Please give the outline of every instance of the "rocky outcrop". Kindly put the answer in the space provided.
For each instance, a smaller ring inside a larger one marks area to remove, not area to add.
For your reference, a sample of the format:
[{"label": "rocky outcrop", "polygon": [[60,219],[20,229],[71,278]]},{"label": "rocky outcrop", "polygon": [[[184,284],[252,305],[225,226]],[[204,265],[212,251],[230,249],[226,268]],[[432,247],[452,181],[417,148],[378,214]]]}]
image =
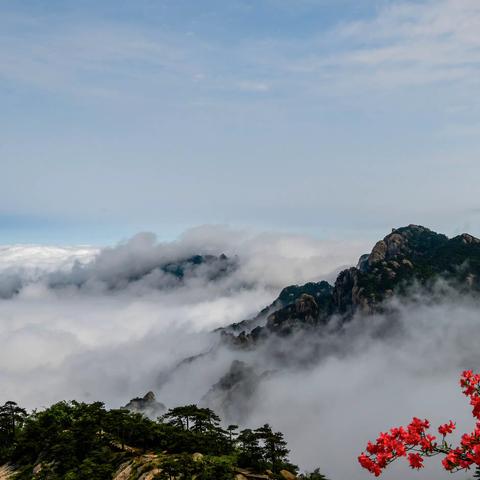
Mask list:
[{"label": "rocky outcrop", "polygon": [[254,318],[218,330],[221,334],[225,342],[243,349],[254,347],[257,341],[267,338],[270,333],[281,335],[288,335],[299,329],[309,326],[315,326],[319,323],[325,322],[333,312],[333,299],[332,295],[334,287],[324,280],[319,282],[310,282],[304,285],[294,285],[284,288],[274,302],[263,310]]},{"label": "rocky outcrop", "polygon": [[291,304],[270,315],[267,320],[266,326],[267,330],[274,332],[280,335],[287,335],[293,332],[300,322],[304,326],[312,326],[316,324],[318,320],[320,312],[319,306],[313,296],[307,294],[303,294]]},{"label": "rocky outcrop", "polygon": [[287,470],[281,470],[280,473],[281,477],[285,480],[295,480],[298,478],[294,474]]},{"label": "rocky outcrop", "polygon": [[368,303],[362,298],[363,290],[360,284],[359,280],[361,276],[361,272],[356,268],[350,268],[350,269],[342,271],[337,278],[332,294],[335,307],[337,312],[343,315],[349,315],[353,313],[358,306],[362,305],[367,310]]},{"label": "rocky outcrop", "polygon": [[155,419],[163,414],[166,410],[166,406],[162,403],[157,401],[154,393],[150,391],[143,397],[138,397],[131,400],[124,408],[133,412],[140,413],[150,418]]},{"label": "rocky outcrop", "polygon": [[[165,462],[178,462],[182,461],[181,457],[174,455],[170,455],[166,453],[160,454],[146,454],[136,456],[120,465],[113,477],[113,480],[154,480],[160,478],[164,478],[161,475]],[[231,478],[238,480],[270,480],[278,477],[268,472],[263,473],[255,472],[251,470],[232,466]],[[194,453],[190,458],[200,466],[204,465],[207,472],[212,459],[199,453]],[[197,478],[194,474],[192,479]],[[289,471],[288,475],[293,475]],[[292,478],[288,476],[288,480]],[[293,476],[294,480],[297,477]]]},{"label": "rocky outcrop", "polygon": [[0,467],[0,480],[8,480],[13,478],[16,472],[15,471],[12,466],[8,465],[3,465],[1,466]]},{"label": "rocky outcrop", "polygon": [[314,298],[321,310],[326,314],[328,314],[331,306],[330,301],[333,288],[328,282],[324,281],[318,282],[310,282],[303,285],[292,285],[284,288],[276,299],[268,306],[263,309],[254,317],[217,330],[223,334],[243,334],[252,333],[253,336],[259,337],[262,328],[268,321],[275,313],[294,303],[304,295],[308,295]]},{"label": "rocky outcrop", "polygon": [[369,255],[368,262],[370,267],[384,261],[390,261],[399,258],[407,258],[416,259],[427,256],[438,248],[446,244],[449,240],[445,235],[436,233],[422,226],[413,225],[392,230],[392,233],[387,236],[376,244]]},{"label": "rocky outcrop", "polygon": [[144,454],[135,457],[121,464],[113,476],[113,480],[155,480],[162,471],[161,466],[162,461],[165,457],[165,455],[148,454]]},{"label": "rocky outcrop", "polygon": [[249,470],[245,469],[235,468],[234,470],[235,476],[235,480],[269,480],[275,477],[271,476],[267,474],[262,474],[254,473]]}]

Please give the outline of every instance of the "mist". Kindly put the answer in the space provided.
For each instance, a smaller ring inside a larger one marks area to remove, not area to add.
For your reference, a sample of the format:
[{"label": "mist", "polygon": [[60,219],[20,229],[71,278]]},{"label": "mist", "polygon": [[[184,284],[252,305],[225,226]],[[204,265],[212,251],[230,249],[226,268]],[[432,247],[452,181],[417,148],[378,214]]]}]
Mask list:
[{"label": "mist", "polygon": [[[480,338],[479,305],[475,299],[446,293],[440,301],[432,302],[416,290],[409,301],[392,300],[394,315],[358,316],[339,331],[326,330],[317,336],[299,334],[289,339],[273,338],[255,350],[237,350],[221,344],[214,329],[250,318],[275,299],[284,286],[325,279],[333,282],[340,269],[355,264],[359,256],[372,248],[364,243],[314,239],[310,237],[234,230],[222,227],[202,227],[188,231],[174,242],[158,242],[153,234],[143,233],[109,248],[14,246],[0,248],[0,334],[4,344],[0,350],[0,401],[14,400],[30,410],[64,399],[105,402],[108,407],[120,407],[131,398],[153,390],[160,401],[168,406],[208,401],[211,389],[229,369],[234,360],[241,360],[259,376],[254,395],[234,397],[232,407],[218,412],[231,421],[254,427],[267,422],[286,435],[293,462],[308,470],[318,467],[332,480],[372,478],[357,464],[356,457],[380,431],[408,423],[413,415],[430,419],[434,426],[453,418],[462,433],[474,427],[468,403],[458,387],[458,376],[464,368],[478,369],[480,354],[476,340]],[[226,255],[233,266],[225,275],[212,277],[209,267],[188,271],[180,281],[161,271],[159,265],[197,255]],[[424,472],[411,472],[402,460],[385,471],[386,480],[401,480],[407,475],[421,479],[437,479],[451,477],[440,468],[439,458],[432,458]],[[185,358],[202,354],[197,360],[177,366]]]},{"label": "mist", "polygon": [[[174,242],[157,242],[154,234],[142,233],[115,246],[102,249],[78,247],[5,246],[0,251],[0,289],[4,294],[0,304],[0,334],[4,342],[0,354],[1,399],[14,399],[30,409],[66,398],[104,400],[109,406],[119,406],[144,390],[154,388],[157,375],[184,358],[210,349],[218,338],[210,333],[215,328],[249,318],[274,299],[285,285],[304,282],[321,277],[333,279],[340,268],[353,262],[366,246],[361,244],[318,240],[300,236],[234,230],[222,227],[201,227],[188,231]],[[162,274],[157,267],[163,263],[197,254],[223,254],[235,259],[236,268],[213,282],[204,268],[188,273],[181,283],[171,275]],[[178,398],[188,397],[179,393]]]}]

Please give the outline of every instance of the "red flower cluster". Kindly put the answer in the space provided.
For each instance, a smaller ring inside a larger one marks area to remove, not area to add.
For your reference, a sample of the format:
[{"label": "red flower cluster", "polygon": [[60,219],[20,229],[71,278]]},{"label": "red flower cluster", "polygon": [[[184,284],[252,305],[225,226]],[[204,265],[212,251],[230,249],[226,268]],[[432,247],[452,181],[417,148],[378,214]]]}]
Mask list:
[{"label": "red flower cluster", "polygon": [[376,476],[380,475],[385,467],[394,460],[399,457],[407,457],[407,453],[411,451],[415,451],[415,453],[408,453],[408,460],[411,467],[419,469],[423,467],[423,459],[420,453],[427,454],[434,451],[436,446],[435,437],[426,433],[426,431],[430,426],[427,420],[421,420],[415,417],[407,427],[392,428],[389,432],[381,433],[377,439],[374,445],[370,441],[367,446],[367,453],[362,453],[358,458],[361,465]]},{"label": "red flower cluster", "polygon": [[447,471],[454,471],[464,469],[469,469],[472,464],[480,465],[480,374],[475,374],[471,371],[464,371],[460,380],[460,385],[464,394],[470,398],[470,403],[473,407],[472,414],[477,420],[476,427],[472,433],[462,435],[460,446],[449,450],[445,458],[443,459],[442,464]]},{"label": "red flower cluster", "polygon": [[463,371],[460,383],[463,393],[470,398],[470,403],[473,407],[472,414],[477,420],[476,427],[472,433],[463,435],[459,446],[453,449],[445,440],[446,435],[451,434],[455,428],[455,423],[451,421],[438,427],[438,431],[443,438],[440,444],[435,441],[436,437],[427,433],[430,426],[428,420],[421,420],[414,417],[412,421],[407,427],[392,428],[388,433],[381,433],[374,444],[369,442],[366,449],[358,458],[360,465],[376,476],[380,475],[387,465],[400,457],[407,457],[411,468],[418,469],[423,467],[423,458],[440,454],[446,455],[441,464],[445,469],[451,472],[469,468],[473,465],[480,465],[480,374],[474,374],[470,371]]},{"label": "red flower cluster", "polygon": [[438,427],[438,431],[441,435],[446,436],[447,434],[451,434],[455,428],[455,423],[452,421],[451,420],[448,424],[444,424]]},{"label": "red flower cluster", "polygon": [[473,374],[472,371],[464,371],[461,378],[460,382],[463,392],[466,396],[470,397],[470,403],[473,407],[472,414],[475,418],[480,419],[480,389],[479,391],[480,383],[480,374]]}]

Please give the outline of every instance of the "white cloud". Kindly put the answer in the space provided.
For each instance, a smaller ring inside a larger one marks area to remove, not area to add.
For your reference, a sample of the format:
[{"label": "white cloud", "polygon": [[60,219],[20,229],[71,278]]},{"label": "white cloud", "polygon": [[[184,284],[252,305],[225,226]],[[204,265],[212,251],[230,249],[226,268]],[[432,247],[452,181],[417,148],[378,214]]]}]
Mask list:
[{"label": "white cloud", "polygon": [[[263,93],[274,92],[276,96],[298,102],[314,98],[337,98],[341,95],[375,94],[380,89],[399,89],[408,93],[408,87],[425,87],[442,85],[448,88],[442,101],[455,105],[462,94],[460,87],[471,92],[478,86],[480,55],[480,8],[476,0],[429,0],[421,2],[398,1],[381,8],[366,20],[341,22],[298,38],[286,32],[276,36],[246,39],[234,45],[226,46],[207,35],[193,36],[166,30],[155,30],[133,24],[125,25],[114,22],[91,22],[87,25],[82,19],[73,25],[55,25],[46,30],[40,20],[20,17],[6,18],[19,29],[4,28],[0,50],[0,76],[20,84],[33,85],[38,88],[75,95],[121,99],[123,103],[155,98],[164,103],[176,98],[176,106],[231,104],[245,108],[236,98],[224,99],[225,85],[233,86],[239,91]],[[253,72],[259,80],[245,78],[245,72]],[[225,69],[225,59],[232,59],[232,68]],[[29,24],[28,36],[24,31],[27,20]]]},{"label": "white cloud", "polygon": [[0,245],[0,274],[6,271],[18,270],[41,274],[58,270],[66,270],[71,268],[76,261],[85,263],[93,259],[100,249],[88,246],[60,246],[28,245]]},{"label": "white cloud", "polygon": [[[285,285],[326,277],[332,278],[340,265],[354,263],[366,246],[360,243],[321,241],[307,237],[235,230],[222,227],[200,227],[186,232],[178,241],[159,243],[151,233],[138,235],[129,241],[100,252],[88,247],[5,246],[0,248],[0,284],[4,284],[14,270],[20,282],[19,294],[0,301],[0,337],[6,346],[0,353],[2,391],[0,400],[14,399],[30,408],[64,398],[101,399],[112,405],[121,405],[132,397],[155,387],[160,372],[186,356],[208,349],[213,340],[205,331],[248,318],[270,303]],[[199,275],[187,279],[184,287],[165,288],[163,283],[144,281],[134,286],[114,289],[104,288],[114,279],[123,278],[173,259],[181,259],[196,253],[223,253],[231,256],[238,254],[238,270],[221,280],[212,282]],[[75,260],[83,262],[86,276],[90,281],[84,288],[78,288],[79,268]],[[55,288],[51,287],[51,275],[60,269],[63,282]],[[225,367],[222,363],[209,374],[209,378]]]},{"label": "white cloud", "polygon": [[[399,2],[382,9],[373,20],[352,22],[339,26],[331,32],[332,37],[340,42],[341,50],[333,55],[319,56],[316,64],[312,63],[312,68],[322,69],[335,68],[340,69],[338,73],[354,84],[358,81],[377,86],[391,87],[449,82],[476,83],[476,79],[480,57],[480,5],[474,0],[436,0],[423,2]],[[352,79],[351,73],[357,74]]]}]

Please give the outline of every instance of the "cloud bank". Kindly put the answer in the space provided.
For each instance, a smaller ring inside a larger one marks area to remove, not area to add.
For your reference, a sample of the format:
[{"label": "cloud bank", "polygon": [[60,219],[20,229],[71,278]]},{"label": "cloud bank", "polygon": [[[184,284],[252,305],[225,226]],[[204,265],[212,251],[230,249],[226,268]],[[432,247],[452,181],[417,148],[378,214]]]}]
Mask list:
[{"label": "cloud bank", "polygon": [[[114,408],[151,389],[166,406],[200,401],[228,370],[233,360],[241,360],[262,378],[250,398],[233,398],[241,410],[242,425],[249,426],[268,422],[286,435],[295,462],[310,470],[319,465],[330,479],[371,478],[356,464],[356,456],[379,431],[408,422],[413,415],[429,418],[436,425],[452,418],[458,422],[458,431],[469,431],[472,427],[470,409],[457,384],[459,372],[465,368],[478,369],[479,303],[473,298],[445,295],[441,302],[430,302],[417,293],[414,300],[394,304],[396,316],[356,318],[339,333],[326,332],[318,336],[307,335],[286,339],[275,338],[255,351],[233,351],[224,346],[218,347],[218,336],[210,334],[213,328],[248,318],[270,303],[285,285],[333,277],[340,267],[354,263],[359,255],[370,249],[363,244],[315,240],[298,236],[243,232],[217,227],[203,227],[189,231],[173,243],[158,243],[151,234],[143,234],[109,249],[24,250],[20,247],[2,248],[0,279],[14,267],[23,284],[16,294],[0,301],[0,366],[1,401],[12,399],[29,408],[40,407],[61,399],[102,400]],[[214,280],[198,271],[174,286],[148,282],[139,273],[165,262],[195,254],[236,256],[237,268]],[[414,473],[417,479],[451,478],[438,467],[438,459],[430,459],[424,472]],[[410,474],[406,465],[394,465],[385,475],[386,480],[399,480]],[[116,277],[130,278],[133,272],[138,275],[120,288],[105,288]],[[207,352],[211,353],[175,369],[183,358]],[[79,271],[91,281],[77,282]],[[61,274],[62,284],[51,282]]]},{"label": "cloud bank", "polygon": [[[188,231],[174,243],[158,243],[152,234],[140,234],[126,242],[99,251],[85,247],[61,249],[29,246],[4,247],[0,251],[0,288],[3,298],[0,302],[0,335],[4,346],[0,352],[2,400],[14,399],[30,408],[63,398],[98,399],[117,406],[155,384],[159,372],[185,357],[209,349],[214,339],[208,334],[212,329],[248,318],[273,300],[286,284],[305,282],[320,277],[333,278],[340,265],[351,264],[364,249],[362,244],[326,242],[298,236],[236,231],[221,227],[203,227]],[[219,255],[223,253],[238,260],[238,266],[228,274],[212,281],[207,270],[195,271],[181,281],[158,270],[158,266],[196,254]]]}]

